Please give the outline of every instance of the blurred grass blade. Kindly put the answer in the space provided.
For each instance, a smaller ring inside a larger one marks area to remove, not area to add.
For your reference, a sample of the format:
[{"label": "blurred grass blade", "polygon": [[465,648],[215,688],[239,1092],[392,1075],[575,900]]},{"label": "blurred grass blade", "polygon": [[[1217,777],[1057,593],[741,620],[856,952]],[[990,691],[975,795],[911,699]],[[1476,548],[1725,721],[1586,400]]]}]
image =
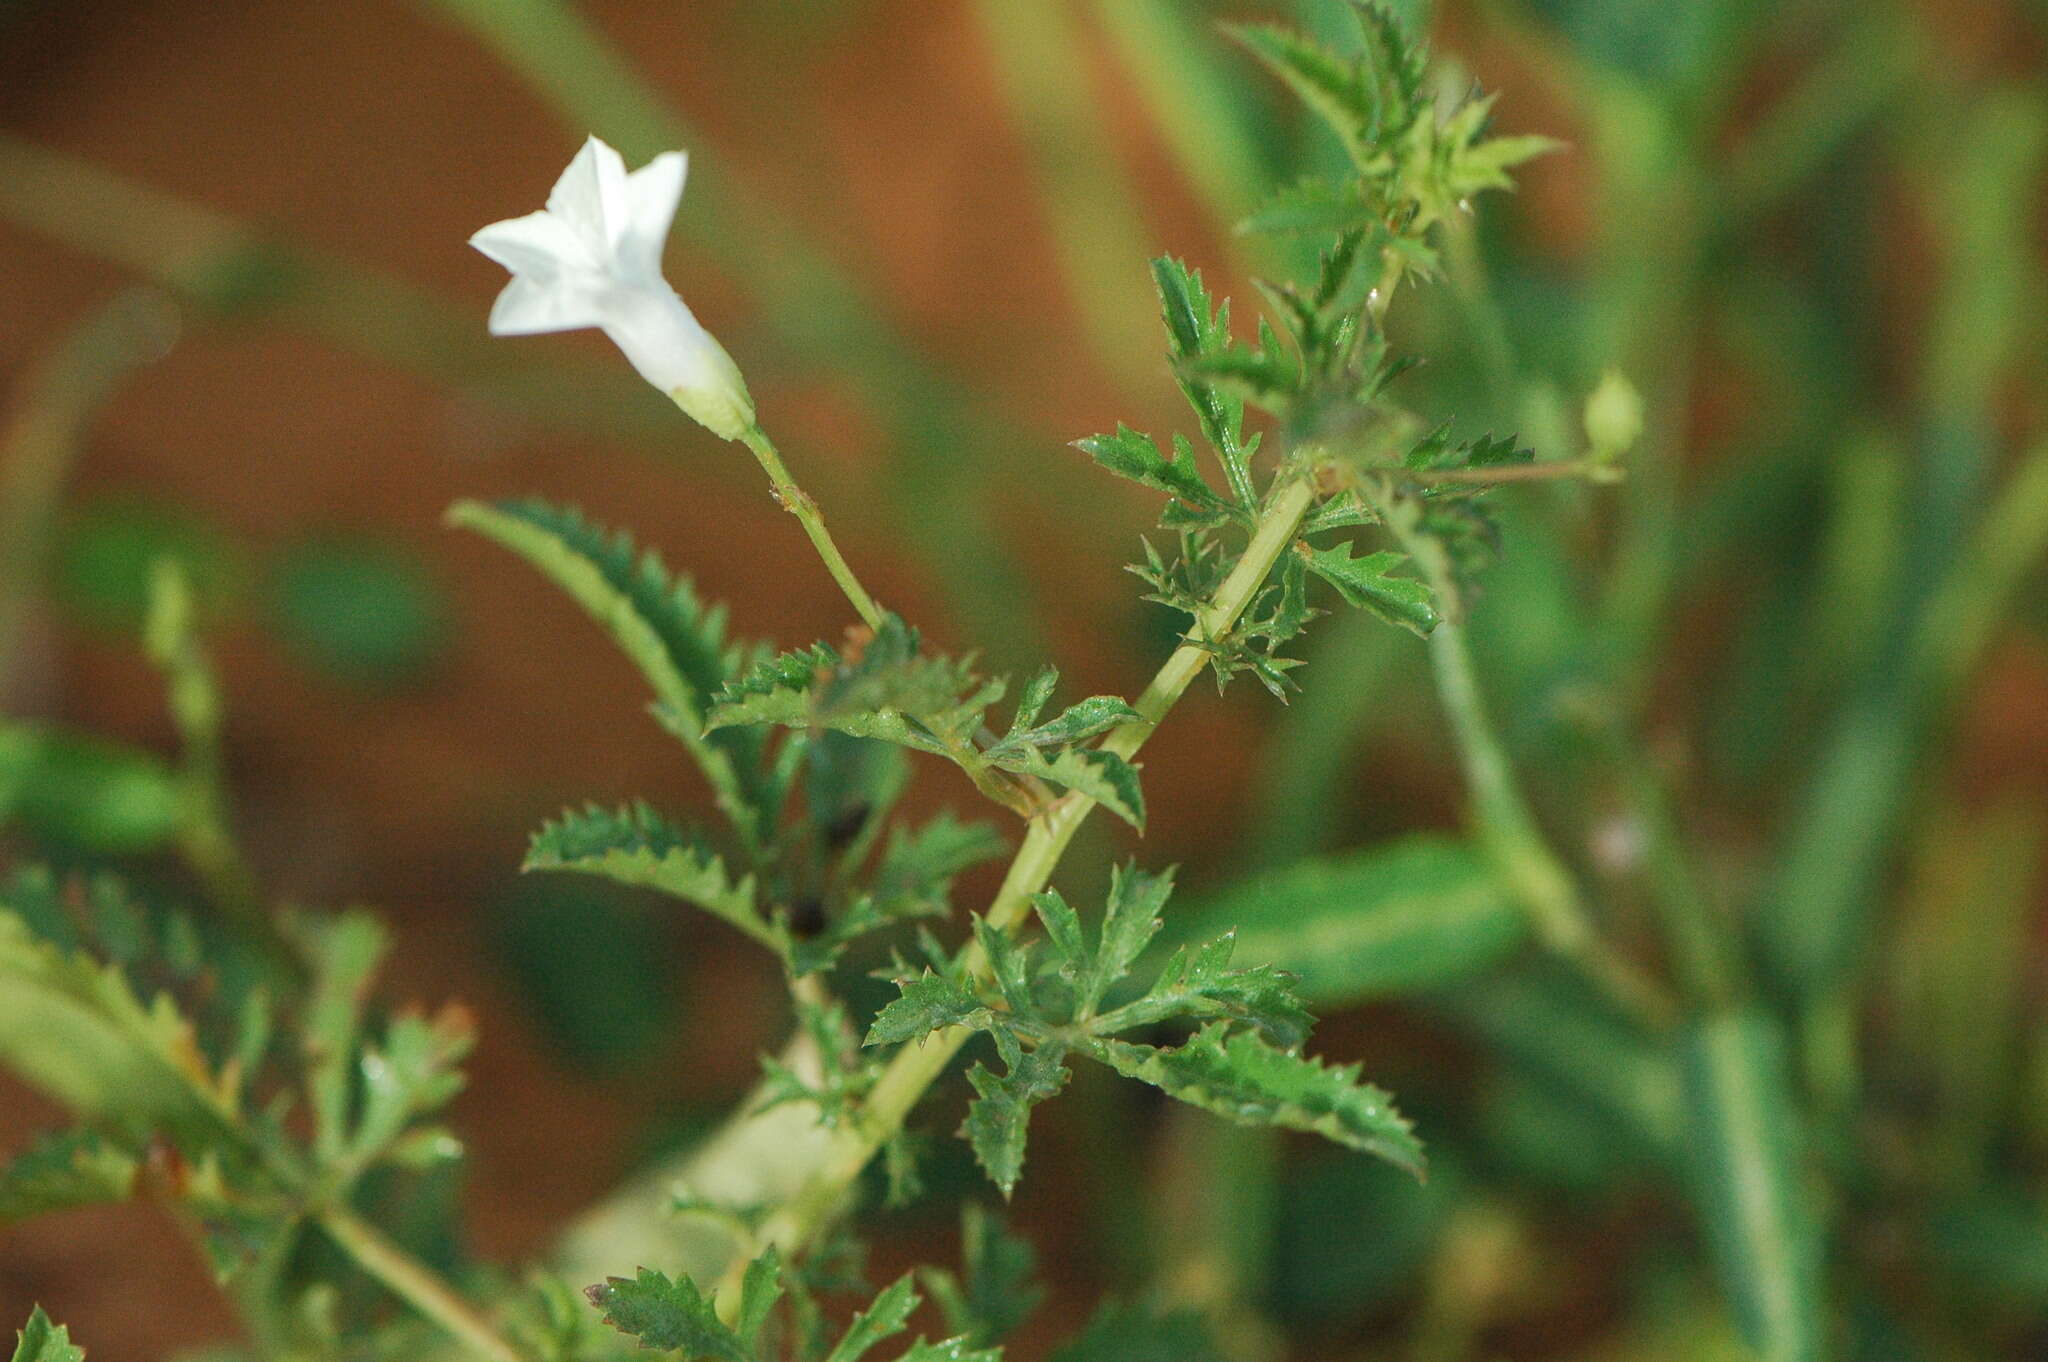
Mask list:
[{"label": "blurred grass blade", "polygon": [[16,406],[0,433],[0,695],[13,657],[16,635],[49,542],[51,521],[89,421],[134,370],[160,356],[176,336],[176,311],[154,291],[138,290],[121,294],[79,321],[20,383]]},{"label": "blurred grass blade", "polygon": [[1185,176],[1205,198],[1215,224],[1235,223],[1252,208],[1261,189],[1272,181],[1277,147],[1263,144],[1264,115],[1251,86],[1220,60],[1215,32],[1202,20],[1202,8],[1179,0],[1097,0],[1096,9],[1119,55]]},{"label": "blurred grass blade", "polygon": [[1754,1008],[1717,1013],[1689,1026],[1680,1046],[1685,1087],[1687,1168],[1696,1205],[1727,1298],[1745,1337],[1766,1362],[1815,1362],[1825,1354],[1826,1315],[1821,1296],[1822,1239],[1802,1177],[1803,1125],[1795,1102],[1783,1033],[1774,1019]]},{"label": "blurred grass blade", "polygon": [[1918,1091],[1924,1092],[1932,1129],[1923,1146],[1925,1174],[1945,1187],[1973,1187],[1981,1182],[2013,1099],[2027,1003],[2026,971],[2037,919],[2044,843],[2048,843],[2048,806],[2026,793],[1983,809],[1946,806],[1925,822],[1912,879],[1890,942],[1886,1020],[1897,1053],[1911,1066]]},{"label": "blurred grass blade", "polygon": [[1830,48],[1729,154],[1722,176],[1726,189],[1725,221],[1737,231],[1783,200],[1907,92],[1924,56],[1921,32],[1902,7],[1877,5],[1846,10],[1847,25]]},{"label": "blurred grass blade", "polygon": [[1838,718],[1821,751],[1755,922],[1766,956],[1783,983],[1808,994],[1833,984],[1859,957],[1872,915],[1871,887],[1889,857],[1926,731],[1991,643],[2014,600],[2048,547],[2048,442],[2031,449],[1950,570],[1933,589],[1900,663],[1890,653],[1876,662],[1883,670]]},{"label": "blurred grass blade", "polygon": [[1143,274],[1132,265],[1155,253],[1152,237],[1136,210],[1136,195],[1108,140],[1094,92],[1087,88],[1090,64],[1083,33],[1071,10],[1072,0],[1044,0],[1029,6],[1010,0],[977,0],[974,8],[1008,102],[1010,121],[1029,149],[1039,191],[1036,206],[1051,228],[1070,304],[1078,313],[1098,364],[1127,388],[1140,393],[1155,382],[1158,371],[1152,295]]},{"label": "blurred grass blade", "polygon": [[1667,1164],[1676,1163],[1681,1145],[1683,1097],[1678,1070],[1670,1054],[1546,959],[1438,995],[1431,1005],[1514,1065],[1581,1108],[1598,1113],[1642,1153]]},{"label": "blurred grass blade", "polygon": [[1208,940],[1234,930],[1237,937],[1235,958],[1246,964],[1270,964],[1294,974],[1297,993],[1312,1005],[1338,1007],[1462,982],[1485,972],[1518,949],[1528,936],[1528,917],[1505,891],[1485,860],[1463,841],[1437,836],[1415,836],[1343,856],[1305,860],[1242,882],[1175,916],[1172,929],[1177,940]]}]

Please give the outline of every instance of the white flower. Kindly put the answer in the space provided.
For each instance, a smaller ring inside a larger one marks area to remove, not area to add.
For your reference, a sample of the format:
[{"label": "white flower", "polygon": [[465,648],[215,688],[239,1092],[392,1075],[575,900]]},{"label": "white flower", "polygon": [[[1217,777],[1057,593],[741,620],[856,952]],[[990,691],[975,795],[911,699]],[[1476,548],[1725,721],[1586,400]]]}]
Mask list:
[{"label": "white flower", "polygon": [[755,409],[737,366],[663,278],[660,256],[684,188],[687,160],[682,152],[664,153],[629,175],[618,152],[592,135],[549,193],[545,210],[485,226],[469,243],[514,275],[495,302],[488,325],[494,335],[524,335],[599,327],[615,342],[641,375],[714,433],[738,440],[754,424]]}]

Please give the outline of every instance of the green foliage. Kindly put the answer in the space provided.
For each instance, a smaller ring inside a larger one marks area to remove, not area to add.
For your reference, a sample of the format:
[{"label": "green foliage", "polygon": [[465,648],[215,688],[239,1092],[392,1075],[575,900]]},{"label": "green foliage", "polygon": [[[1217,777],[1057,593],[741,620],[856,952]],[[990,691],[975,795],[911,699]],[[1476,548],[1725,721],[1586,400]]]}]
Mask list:
[{"label": "green foliage", "polygon": [[372,538],[325,536],[290,546],[277,566],[269,590],[271,612],[280,635],[301,659],[318,671],[355,686],[378,690],[414,684],[432,667],[448,645],[452,610],[440,586],[416,558],[391,544]]},{"label": "green foliage", "polygon": [[1377,1155],[1420,1177],[1423,1171],[1423,1151],[1408,1122],[1395,1113],[1385,1092],[1358,1081],[1358,1065],[1334,1067],[1275,1047],[1254,1032],[1237,1030],[1219,1021],[1206,1026],[1182,1046],[1163,1048],[1107,1040],[1092,1051],[1123,1074],[1156,1085],[1172,1096],[1242,1124],[1268,1124],[1315,1133],[1352,1148]]},{"label": "green foliage", "polygon": [[183,797],[176,776],[160,758],[144,751],[52,725],[17,721],[0,722],[0,824],[18,822],[38,838],[54,846],[106,857],[159,851],[176,836],[184,816]]},{"label": "green foliage", "polygon": [[1370,610],[1380,618],[1426,636],[1440,620],[1429,586],[1411,577],[1394,575],[1406,556],[1392,551],[1380,551],[1356,558],[1348,542],[1325,549],[1307,551],[1303,556],[1310,570],[1336,588],[1347,604]]},{"label": "green foliage", "polygon": [[970,1200],[962,1208],[962,1271],[958,1274],[939,1268],[924,1268],[919,1277],[946,1318],[949,1330],[973,1345],[983,1347],[1000,1342],[1023,1324],[1044,1300],[1044,1290],[1034,1279],[1035,1255],[1028,1242],[1010,1233],[999,1215]]},{"label": "green foliage", "polygon": [[12,1362],[84,1362],[85,1350],[71,1343],[68,1328],[54,1324],[39,1306],[33,1309],[26,1324],[17,1333],[17,1344],[12,1355]]},{"label": "green foliage", "polygon": [[730,1362],[752,1362],[752,1352],[737,1334],[719,1319],[711,1301],[688,1278],[672,1279],[659,1272],[642,1267],[634,1279],[612,1278],[586,1289],[591,1302],[603,1312],[606,1324],[638,1340],[644,1348],[682,1353],[686,1358],[710,1358]]},{"label": "green foliage", "polygon": [[[1379,211],[1414,212],[1423,227],[1459,211],[1469,197],[1484,190],[1511,188],[1507,170],[1561,145],[1546,137],[1485,138],[1492,100],[1472,97],[1447,110],[1438,107],[1428,86],[1426,53],[1403,34],[1400,23],[1384,5],[1355,0],[1353,7],[1363,40],[1355,57],[1347,57],[1296,32],[1276,25],[1233,26],[1227,31],[1301,97],[1334,131]],[[1283,199],[1278,206],[1282,229],[1293,231]],[[1326,230],[1349,230],[1341,219]]]},{"label": "green foliage", "polygon": [[1228,1355],[1214,1340],[1201,1315],[1191,1309],[1160,1313],[1137,1306],[1111,1302],[1098,1309],[1083,1332],[1052,1353],[1052,1362],[1223,1362]]},{"label": "green foliage", "polygon": [[1746,1010],[1707,1018],[1689,1029],[1680,1044],[1687,1096],[1690,1180],[1723,1284],[1745,1338],[1763,1357],[1801,1362],[1829,1353],[1829,1321],[1822,1303],[1823,1246],[1818,1218],[1809,1202],[1803,1165],[1806,1154],[1784,1041],[1775,1021],[1760,1011]]},{"label": "green foliage", "polygon": [[1085,698],[1043,725],[1034,722],[1058,676],[1042,672],[1034,683],[1043,692],[1022,706],[1006,737],[982,742],[985,712],[1003,695],[1006,683],[979,678],[969,662],[925,653],[918,632],[890,614],[878,632],[843,652],[821,643],[762,662],[714,696],[708,722],[714,730],[739,725],[778,725],[802,730],[827,729],[856,738],[886,742],[950,759],[993,799],[1028,817],[1038,812],[1039,802],[1018,775],[1084,794],[1142,830],[1145,805],[1135,769],[1120,756],[1081,744],[1139,716],[1124,701],[1104,696]]},{"label": "green foliage", "polygon": [[1175,938],[1198,941],[1234,930],[1239,954],[1287,972],[1297,995],[1317,1006],[1345,1006],[1457,983],[1483,975],[1527,942],[1528,919],[1491,872],[1485,860],[1464,843],[1443,837],[1418,835],[1336,857],[1303,860],[1228,887],[1185,909],[1174,926]]},{"label": "green foliage", "polygon": [[534,833],[521,869],[561,871],[600,876],[621,884],[654,889],[698,907],[778,951],[787,951],[786,929],[762,916],[754,876],[731,877],[722,858],[685,837],[670,821],[640,802],[611,813],[594,805],[566,813]]},{"label": "green foliage", "polygon": [[687,580],[672,576],[654,552],[637,552],[629,536],[594,525],[576,510],[529,499],[488,505],[472,501],[457,502],[447,513],[447,523],[474,530],[522,557],[562,590],[608,632],[650,685],[665,728],[685,744],[742,837],[762,838],[772,811],[758,740],[746,732],[706,735],[704,717],[708,700],[739,672],[742,653],[725,640],[723,609],[702,604]]},{"label": "green foliage", "polygon": [[[1045,940],[1018,945],[980,919],[976,936],[989,962],[995,997],[984,996],[971,981],[931,971],[898,979],[899,996],[881,1010],[866,1040],[869,1045],[919,1042],[944,1028],[965,1027],[988,1033],[1005,1068],[1000,1074],[977,1062],[967,1075],[975,1093],[963,1130],[978,1160],[1007,1197],[1021,1174],[1030,1110],[1065,1086],[1069,1056],[1083,1055],[1233,1120],[1313,1131],[1420,1172],[1420,1146],[1380,1091],[1356,1083],[1356,1069],[1330,1069],[1295,1054],[1314,1023],[1283,976],[1268,965],[1231,969],[1234,942],[1228,934],[1201,947],[1178,949],[1134,999],[1106,1011],[1102,1003],[1126,980],[1159,932],[1172,878],[1126,867],[1115,870],[1098,929],[1091,934],[1074,908],[1055,890],[1038,894],[1033,903]],[[1117,1037],[1170,1023],[1201,1028],[1179,1046],[1140,1045]]]},{"label": "green foliage", "polygon": [[[721,1319],[712,1299],[688,1279],[642,1268],[634,1279],[612,1277],[585,1292],[610,1326],[635,1339],[642,1348],[679,1354],[686,1362],[707,1358],[716,1362],[765,1362],[774,1354],[761,1349],[765,1324],[787,1290],[797,1288],[790,1305],[801,1306],[809,1302],[809,1290],[800,1277],[787,1271],[773,1248],[747,1266],[739,1285],[740,1300],[732,1325]],[[921,1300],[908,1273],[878,1293],[867,1307],[856,1314],[829,1350],[822,1353],[822,1362],[861,1362],[882,1344],[902,1333]],[[896,1362],[999,1362],[1000,1352],[975,1348],[964,1336],[934,1342],[917,1339]],[[799,1348],[798,1356],[813,1356],[811,1349]]]},{"label": "green foliage", "polygon": [[134,1188],[138,1164],[133,1155],[91,1130],[73,1130],[44,1137],[0,1169],[0,1223],[14,1222],[47,1212],[128,1198]]}]

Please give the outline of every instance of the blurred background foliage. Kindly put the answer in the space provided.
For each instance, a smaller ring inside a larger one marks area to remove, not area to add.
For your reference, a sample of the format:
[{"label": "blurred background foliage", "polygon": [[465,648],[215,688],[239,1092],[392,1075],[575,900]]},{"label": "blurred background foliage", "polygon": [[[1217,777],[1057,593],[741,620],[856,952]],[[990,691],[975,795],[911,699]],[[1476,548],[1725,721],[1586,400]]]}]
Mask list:
[{"label": "blurred background foliage", "polygon": [[[1521,917],[1458,833],[1464,796],[1419,644],[1363,615],[1327,622],[1285,710],[1245,687],[1191,706],[1148,752],[1148,863],[1183,862],[1181,927],[1239,927],[1242,957],[1287,964],[1330,1019],[1321,1049],[1365,1061],[1420,1121],[1436,1170],[1420,1187],[1367,1160],[1226,1127],[1084,1080],[1053,1110],[1012,1213],[1039,1246],[1053,1301],[1019,1349],[1071,1334],[1103,1290],[1199,1312],[1228,1357],[1739,1359],[1745,1334],[1872,1360],[2048,1354],[2048,586],[2047,7],[2035,0],[1464,0],[1404,7],[1444,57],[1500,94],[1498,125],[1569,142],[1449,234],[1446,275],[1396,318],[1417,409],[1567,452],[1600,374],[1619,368],[1645,397],[1644,434],[1620,489],[1520,488],[1471,627],[1490,703],[1552,835],[1595,891],[1607,932],[1647,959],[1659,913],[1708,924],[1735,949],[1667,962],[1711,1003],[1673,1038],[1642,1034],[1531,957]],[[1242,298],[1275,249],[1230,229],[1269,189],[1334,161],[1338,149],[1215,34],[1214,20],[1287,14],[1339,46],[1356,40],[1337,0],[798,0],[667,5],[630,0],[387,0],[365,5],[6,0],[0,11],[0,809],[9,860],[121,869],[167,899],[223,887],[226,824],[268,886],[311,903],[375,902],[395,926],[397,993],[476,1005],[484,1037],[454,1119],[473,1146],[467,1181],[389,1211],[441,1258],[539,1256],[562,1225],[736,1099],[786,1026],[780,988],[708,926],[584,883],[514,878],[523,833],[571,796],[703,798],[636,714],[628,671],[540,586],[436,527],[454,496],[542,492],[634,526],[755,635],[795,644],[841,623],[829,584],[759,545],[793,532],[738,462],[588,341],[489,342],[481,322],[497,280],[464,237],[531,199],[586,131],[640,159],[680,144],[696,159],[670,270],[731,351],[857,560],[903,613],[1002,669],[1051,655],[1088,690],[1130,692],[1174,636],[1119,572],[1147,515],[1064,445],[1119,418],[1174,420],[1144,261],[1171,250]],[[168,1232],[123,1207],[0,1234],[0,1304],[45,1300],[107,1356],[152,1356],[227,1327]],[[140,630],[153,571],[179,563],[223,675],[228,811],[198,811]],[[1769,1076],[1760,1139],[1789,1149],[1813,1223],[1758,1230],[1724,1182],[1742,1170],[1713,1127],[1728,1071]],[[885,1265],[951,1224],[915,1208],[874,1218]],[[47,1123],[41,1100],[0,1080],[0,1151]],[[1119,838],[1098,828],[1068,873],[1092,884]],[[948,1140],[929,1181],[984,1196]]]}]

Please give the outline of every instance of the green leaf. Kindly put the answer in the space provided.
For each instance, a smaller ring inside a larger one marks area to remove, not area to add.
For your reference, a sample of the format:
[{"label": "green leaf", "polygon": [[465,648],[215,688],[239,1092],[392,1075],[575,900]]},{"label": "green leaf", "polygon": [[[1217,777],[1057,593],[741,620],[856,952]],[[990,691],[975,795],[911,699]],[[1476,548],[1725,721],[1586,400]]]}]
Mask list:
[{"label": "green leaf", "polygon": [[1135,766],[1115,754],[1103,750],[1068,747],[1049,759],[1036,748],[1005,754],[996,764],[1008,770],[1037,777],[1088,796],[1142,832],[1145,818],[1144,797]]},{"label": "green leaf", "polygon": [[1238,958],[1269,964],[1290,974],[1298,995],[1314,1005],[1343,1006],[1449,985],[1479,976],[1513,954],[1527,940],[1528,920],[1479,853],[1460,839],[1419,834],[1341,856],[1303,860],[1233,885],[1175,912],[1174,936],[1190,943],[1235,930]]},{"label": "green leaf", "polygon": [[634,1279],[614,1277],[585,1289],[588,1299],[603,1312],[606,1324],[638,1340],[643,1348],[683,1352],[688,1359],[713,1358],[728,1362],[754,1362],[752,1351],[719,1319],[710,1296],[703,1295],[688,1277],[671,1279],[662,1273],[642,1266]]},{"label": "green leaf", "polygon": [[1506,171],[1529,160],[1566,149],[1566,143],[1544,135],[1518,135],[1490,138],[1462,148],[1454,155],[1447,178],[1449,192],[1459,197],[1467,197],[1487,189],[1512,189],[1513,181]]},{"label": "green leaf", "polygon": [[595,875],[623,884],[655,889],[699,907],[779,952],[784,948],[784,934],[761,915],[754,876],[733,880],[722,858],[697,846],[675,826],[643,803],[634,803],[612,813],[592,804],[581,811],[568,811],[535,833],[521,868],[526,871],[549,870]]},{"label": "green leaf", "polygon": [[1241,234],[1343,233],[1372,225],[1378,217],[1359,182],[1353,180],[1337,183],[1310,177],[1274,192],[1256,212],[1242,220],[1235,229]]},{"label": "green leaf", "polygon": [[455,1097],[465,1082],[457,1066],[473,1046],[474,1034],[465,1011],[451,1004],[430,1019],[415,1013],[402,1014],[390,1021],[379,1044],[364,1047],[356,1064],[359,1088],[358,1115],[349,1143],[348,1156],[351,1167],[361,1169],[383,1155],[417,1118],[433,1113]]},{"label": "green leaf", "polygon": [[362,1016],[372,980],[389,944],[383,926],[368,912],[352,911],[328,917],[309,913],[287,915],[283,927],[311,968],[298,1038],[313,1119],[315,1159],[326,1165],[343,1158],[350,1138],[349,1122],[356,1085],[355,1069]]},{"label": "green leaf", "polygon": [[1162,927],[1161,912],[1173,889],[1173,870],[1154,875],[1139,870],[1132,862],[1112,869],[1111,883],[1100,934],[1100,942],[1090,969],[1081,983],[1082,1008],[1092,1012],[1107,992],[1126,975]]},{"label": "green leaf", "polygon": [[742,1280],[737,1335],[748,1349],[754,1348],[769,1313],[784,1294],[780,1251],[771,1243],[764,1252],[747,1267]]},{"label": "green leaf", "polygon": [[722,687],[736,670],[736,657],[724,639],[725,610],[699,601],[688,579],[671,575],[655,551],[638,552],[629,535],[592,523],[577,509],[532,499],[489,504],[459,501],[446,513],[447,524],[474,530],[520,556],[564,590],[613,635],[664,703],[693,704]]},{"label": "green leaf", "polygon": [[1059,673],[1056,667],[1047,664],[1036,673],[1021,693],[1010,731],[1011,736],[1026,730],[1035,724],[1039,715],[1050,701],[1057,688]]},{"label": "green leaf", "polygon": [[1802,1125],[1785,1043],[1777,1021],[1760,1010],[1752,1008],[1715,1014],[1689,1027],[1679,1044],[1689,1112],[1687,1147],[1693,1192],[1723,1287],[1746,1340],[1769,1362],[1812,1362],[1826,1354],[1830,1312],[1822,1295],[1824,1242],[1819,1220],[1806,1193]]},{"label": "green leaf", "polygon": [[1305,1041],[1315,1022],[1292,989],[1291,980],[1267,965],[1235,970],[1228,968],[1236,944],[1229,933],[1197,949],[1178,949],[1145,996],[1098,1018],[1090,1030],[1105,1036],[1172,1018],[1208,1020],[1225,1019],[1250,1024],[1272,1043],[1293,1050]]},{"label": "green leaf", "polygon": [[958,1276],[944,1269],[925,1268],[920,1275],[953,1331],[969,1344],[983,1346],[997,1343],[1020,1327],[1041,1304],[1046,1293],[1034,1278],[1036,1255],[1028,1242],[1010,1232],[1001,1216],[973,1200],[962,1206],[962,1273]]},{"label": "green leaf", "polygon": [[1353,546],[1349,541],[1324,549],[1309,549],[1305,556],[1309,569],[1334,586],[1348,604],[1370,610],[1381,618],[1425,636],[1434,629],[1440,619],[1429,586],[1415,578],[1391,575],[1406,560],[1404,555],[1391,551],[1379,551],[1360,558],[1352,555]]},{"label": "green leaf", "polygon": [[895,826],[870,888],[880,912],[891,918],[949,912],[951,882],[957,874],[1005,854],[1007,843],[988,823],[958,821],[947,811],[913,832]]},{"label": "green leaf", "polygon": [[169,765],[152,753],[54,725],[0,720],[0,826],[18,821],[39,839],[93,856],[125,856],[159,851],[177,835],[185,816],[181,784]]},{"label": "green leaf", "polygon": [[1250,51],[1331,126],[1355,161],[1363,166],[1373,159],[1378,118],[1377,92],[1362,63],[1351,61],[1294,31],[1278,24],[1226,25],[1223,31]]},{"label": "green leaf", "polygon": [[1069,1078],[1062,1048],[1049,1043],[1022,1055],[1001,1077],[977,1062],[967,1075],[977,1095],[970,1103],[962,1131],[972,1147],[975,1157],[1006,1199],[1010,1196],[1022,1170],[1030,1111],[1036,1104],[1058,1093]]},{"label": "green leaf", "polygon": [[11,1362],[84,1362],[85,1350],[71,1343],[67,1327],[55,1325],[39,1305],[32,1309],[26,1325],[17,1332],[17,1343]]},{"label": "green leaf", "polygon": [[705,737],[704,711],[708,699],[738,672],[738,654],[724,641],[724,610],[702,604],[687,579],[672,576],[654,552],[637,553],[629,536],[594,525],[579,512],[535,499],[492,504],[461,500],[444,517],[449,524],[472,529],[522,557],[564,591],[613,638],[651,686],[658,705],[676,716],[665,726],[683,741],[726,806],[740,804],[743,791],[757,790],[760,738],[745,732]]},{"label": "green leaf", "polygon": [[1080,742],[1142,717],[1134,708],[1120,698],[1109,696],[1093,696],[1078,702],[1047,723],[1013,732],[991,749],[991,753],[1023,747],[1047,747]]},{"label": "green leaf", "polygon": [[1296,360],[1281,348],[1276,337],[1267,332],[1259,349],[1240,347],[1183,361],[1179,370],[1202,383],[1284,417],[1302,385],[1302,372]]},{"label": "green leaf", "polygon": [[920,1339],[903,1355],[899,1362],[1002,1362],[1003,1354],[1001,1348],[977,1348],[965,1337],[956,1337],[933,1343]]},{"label": "green leaf", "polygon": [[1045,931],[1047,940],[1067,973],[1078,981],[1091,971],[1093,954],[1088,945],[1078,914],[1056,889],[1049,889],[1033,896],[1034,909]]},{"label": "green leaf", "polygon": [[906,1273],[879,1294],[868,1309],[856,1315],[838,1342],[827,1356],[826,1362],[857,1362],[877,1344],[903,1331],[910,1315],[921,1301],[915,1290],[913,1274]]},{"label": "green leaf", "polygon": [[1220,510],[1230,504],[1208,487],[1196,469],[1192,448],[1176,436],[1172,460],[1162,455],[1152,437],[1135,432],[1120,424],[1114,435],[1091,436],[1075,442],[1076,446],[1110,472],[1165,493],[1199,510]]},{"label": "green leaf", "polygon": [[1394,1111],[1387,1093],[1358,1081],[1359,1066],[1330,1067],[1318,1060],[1276,1049],[1254,1034],[1220,1022],[1207,1026],[1178,1048],[1162,1049],[1116,1041],[1095,1041],[1089,1051],[1125,1075],[1158,1086],[1172,1096],[1242,1124],[1274,1125],[1319,1134],[1345,1146],[1378,1155],[1420,1178],[1425,1170],[1422,1149],[1408,1122]]},{"label": "green leaf", "polygon": [[74,1130],[43,1137],[0,1169],[0,1225],[52,1211],[126,1199],[132,1193],[139,1164],[134,1155],[88,1130]]},{"label": "green leaf", "polygon": [[1084,1331],[1052,1353],[1050,1362],[1227,1362],[1228,1356],[1212,1338],[1200,1312],[1190,1309],[1162,1313],[1140,1306],[1108,1302],[1099,1308]]},{"label": "green leaf", "polygon": [[[1228,350],[1230,342],[1228,302],[1213,307],[1200,273],[1170,257],[1157,257],[1151,264],[1173,359],[1183,361]],[[1242,435],[1243,400],[1211,386],[1177,367],[1177,377],[1184,395],[1195,411],[1205,438],[1216,452],[1224,468],[1231,502],[1248,509],[1257,502],[1248,464],[1258,441],[1245,442]]]},{"label": "green leaf", "polygon": [[240,1155],[244,1149],[231,1096],[210,1071],[192,1026],[163,994],[145,1005],[120,969],[37,940],[15,914],[0,909],[0,1063],[82,1119],[115,1130],[138,1142],[164,1133],[191,1159],[214,1150]]},{"label": "green leaf", "polygon": [[844,655],[822,643],[763,662],[730,684],[713,699],[708,723],[715,730],[737,725],[769,724],[798,728],[824,727],[856,737],[882,740],[947,757],[964,764],[978,758],[971,743],[986,708],[1002,695],[1002,682],[981,680],[972,669],[971,660],[922,654],[919,633],[891,614],[861,649]]},{"label": "green leaf", "polygon": [[899,995],[878,1013],[863,1044],[870,1045],[903,1043],[955,1025],[983,1026],[989,1016],[988,1009],[972,994],[948,978],[927,970],[922,976],[901,982]]}]

